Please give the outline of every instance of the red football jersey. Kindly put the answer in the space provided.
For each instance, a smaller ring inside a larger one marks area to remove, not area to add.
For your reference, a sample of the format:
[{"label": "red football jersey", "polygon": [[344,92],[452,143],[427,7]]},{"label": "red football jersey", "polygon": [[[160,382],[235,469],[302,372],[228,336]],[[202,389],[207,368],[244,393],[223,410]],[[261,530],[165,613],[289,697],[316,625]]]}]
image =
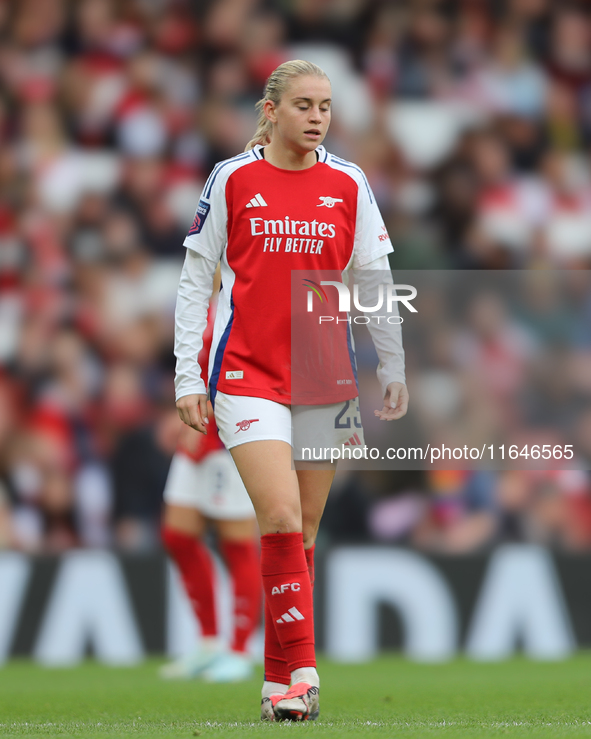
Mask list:
[{"label": "red football jersey", "polygon": [[[214,261],[221,260],[222,281],[209,364],[210,395],[213,401],[216,392],[259,397],[282,403],[327,404],[351,399],[358,395],[355,360],[347,321],[341,322],[328,339],[308,321],[309,341],[292,340],[292,270],[304,271],[314,283],[319,272],[331,270],[340,276],[347,267],[361,267],[393,250],[367,179],[357,166],[328,153],[322,146],[317,148],[318,163],[305,170],[282,170],[265,161],[261,145],[217,165],[206,183],[185,246]],[[313,355],[314,368],[292,397],[292,369],[301,378]],[[292,362],[292,347],[301,342],[305,355]],[[301,283],[301,312],[305,313],[305,299],[310,284]]]}]

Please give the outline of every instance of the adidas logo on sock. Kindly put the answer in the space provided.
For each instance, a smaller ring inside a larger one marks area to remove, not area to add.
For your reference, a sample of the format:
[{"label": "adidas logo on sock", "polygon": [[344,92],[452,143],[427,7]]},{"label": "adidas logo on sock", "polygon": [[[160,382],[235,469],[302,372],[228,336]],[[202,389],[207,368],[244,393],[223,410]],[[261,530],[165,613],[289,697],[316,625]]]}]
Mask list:
[{"label": "adidas logo on sock", "polygon": [[249,202],[246,206],[247,208],[258,207],[266,207],[269,205],[265,201],[260,193],[257,193]]},{"label": "adidas logo on sock", "polygon": [[297,608],[292,607],[278,619],[275,621],[278,623],[283,623],[292,622],[298,620],[305,620],[305,617],[301,614]]}]

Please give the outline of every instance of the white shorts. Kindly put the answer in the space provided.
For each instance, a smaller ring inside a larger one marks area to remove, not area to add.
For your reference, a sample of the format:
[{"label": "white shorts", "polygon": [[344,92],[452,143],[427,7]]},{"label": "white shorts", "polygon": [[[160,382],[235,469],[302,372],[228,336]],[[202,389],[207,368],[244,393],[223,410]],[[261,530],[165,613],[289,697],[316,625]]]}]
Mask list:
[{"label": "white shorts", "polygon": [[214,412],[221,440],[228,449],[250,441],[267,440],[281,440],[293,446],[294,461],[326,459],[319,454],[326,449],[344,446],[365,446],[358,399],[327,405],[307,405],[287,406],[265,399],[249,396],[229,395],[218,391],[215,397]]},{"label": "white shorts", "polygon": [[205,516],[212,519],[239,520],[255,517],[254,510],[250,499],[230,454],[225,450],[221,449],[207,455],[201,462],[195,462],[181,452],[174,453],[163,495],[165,503],[197,509]]}]

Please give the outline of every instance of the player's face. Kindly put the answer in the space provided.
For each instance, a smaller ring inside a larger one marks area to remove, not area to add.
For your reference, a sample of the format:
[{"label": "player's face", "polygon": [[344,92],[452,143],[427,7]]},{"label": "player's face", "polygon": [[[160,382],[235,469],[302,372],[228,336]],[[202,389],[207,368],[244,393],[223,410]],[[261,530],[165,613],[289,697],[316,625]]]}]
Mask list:
[{"label": "player's face", "polygon": [[314,76],[301,76],[294,78],[284,93],[278,105],[273,107],[270,118],[275,125],[273,137],[278,136],[285,147],[294,151],[305,153],[314,150],[325,138],[331,119],[331,87],[329,82],[326,78]]}]

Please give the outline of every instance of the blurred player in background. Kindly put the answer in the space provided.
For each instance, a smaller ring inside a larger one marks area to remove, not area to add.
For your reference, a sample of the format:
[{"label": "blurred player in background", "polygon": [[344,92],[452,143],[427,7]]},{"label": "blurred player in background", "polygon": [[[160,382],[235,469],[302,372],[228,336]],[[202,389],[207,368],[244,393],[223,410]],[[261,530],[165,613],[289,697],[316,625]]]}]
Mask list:
[{"label": "blurred player in background", "polygon": [[[331,118],[331,85],[324,71],[307,61],[294,61],[282,64],[270,75],[259,107],[259,126],[245,153],[217,164],[205,185],[186,243],[187,251],[177,298],[175,351],[177,358],[176,395],[180,418],[188,425],[206,434],[207,397],[198,360],[214,272],[221,259],[222,285],[209,365],[209,391],[222,441],[230,451],[254,505],[261,534],[261,567],[265,597],[265,678],[262,691],[261,716],[262,720],[309,720],[319,715],[319,681],[315,658],[312,589],[314,574],[314,543],[335,470],[335,464],[318,462],[302,466],[304,446],[339,447],[345,444],[364,446],[358,407],[356,369],[346,319],[333,332],[321,334],[311,321],[303,343],[321,358],[313,370],[303,365],[301,396],[293,392],[292,317],[292,270],[318,271],[356,268],[361,304],[370,306],[375,287],[391,277],[387,255],[393,249],[367,179],[358,167],[328,153],[322,146]],[[380,361],[378,372],[384,398],[383,409],[374,412],[381,420],[394,420],[406,414],[408,398],[399,325],[377,322],[369,327]],[[307,288],[301,288],[300,303],[304,307]]]},{"label": "blurred player in background", "polygon": [[[180,572],[182,581],[201,629],[201,639],[198,647],[192,652],[161,668],[161,676],[168,679],[187,679],[199,677],[211,682],[234,682],[248,679],[252,673],[252,662],[247,650],[249,640],[260,620],[262,594],[259,567],[258,533],[252,504],[232,459],[219,437],[214,419],[211,412],[208,419],[208,434],[204,435],[187,426],[183,429],[179,445],[172,461],[164,493],[162,537],[166,549]],[[217,536],[218,547],[230,575],[234,599],[234,610],[232,639],[228,649],[220,637],[218,615],[216,611],[216,579],[212,558],[204,540],[210,524]],[[217,294],[210,303],[207,327],[199,360],[202,367],[206,368],[215,316]]]}]

